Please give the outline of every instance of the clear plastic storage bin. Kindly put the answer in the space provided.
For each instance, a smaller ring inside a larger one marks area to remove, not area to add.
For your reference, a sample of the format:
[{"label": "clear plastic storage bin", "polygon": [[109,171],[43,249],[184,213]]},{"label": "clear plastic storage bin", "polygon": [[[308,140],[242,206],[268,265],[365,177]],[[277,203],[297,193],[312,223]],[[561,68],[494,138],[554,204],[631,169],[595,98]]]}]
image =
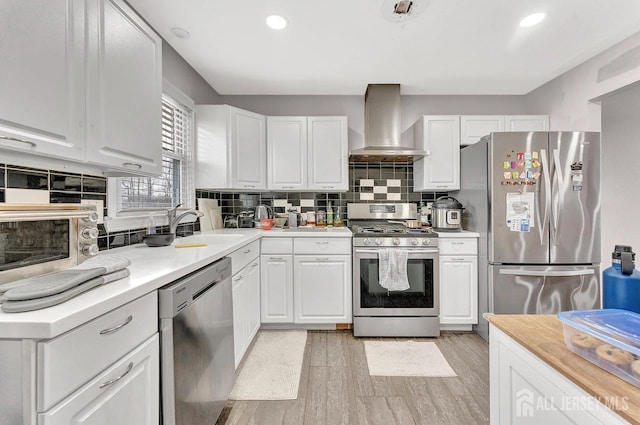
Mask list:
[{"label": "clear plastic storage bin", "polygon": [[640,387],[640,314],[624,310],[612,309],[599,310],[571,311],[558,313],[558,318],[563,324],[565,342],[569,349],[592,363],[636,386]]}]

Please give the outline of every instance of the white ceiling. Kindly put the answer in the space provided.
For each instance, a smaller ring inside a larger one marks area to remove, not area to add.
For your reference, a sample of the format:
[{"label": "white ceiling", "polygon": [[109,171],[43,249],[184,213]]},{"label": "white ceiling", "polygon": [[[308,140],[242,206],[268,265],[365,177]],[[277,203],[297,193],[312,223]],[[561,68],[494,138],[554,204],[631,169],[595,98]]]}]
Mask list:
[{"label": "white ceiling", "polygon": [[[421,13],[401,23],[388,21],[390,0],[129,0],[132,6],[222,95],[321,94],[362,95],[368,83],[401,83],[403,94],[525,94],[627,37],[640,31],[640,0],[413,0]],[[518,23],[524,16],[537,11],[546,11],[547,17],[540,25],[522,29]],[[283,31],[273,31],[265,25],[265,17],[278,13],[288,20],[288,25]],[[179,39],[169,30],[179,26],[190,32],[190,39]]]}]

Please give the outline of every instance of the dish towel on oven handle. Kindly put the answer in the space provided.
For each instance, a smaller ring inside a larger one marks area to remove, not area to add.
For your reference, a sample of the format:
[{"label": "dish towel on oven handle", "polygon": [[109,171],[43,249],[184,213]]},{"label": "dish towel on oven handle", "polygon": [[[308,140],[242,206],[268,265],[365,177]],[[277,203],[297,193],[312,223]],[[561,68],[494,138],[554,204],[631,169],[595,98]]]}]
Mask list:
[{"label": "dish towel on oven handle", "polygon": [[392,249],[386,248],[379,251],[378,255],[379,263],[379,285],[390,291],[403,291],[410,288],[407,273],[407,267],[408,251],[403,249],[394,248]]}]

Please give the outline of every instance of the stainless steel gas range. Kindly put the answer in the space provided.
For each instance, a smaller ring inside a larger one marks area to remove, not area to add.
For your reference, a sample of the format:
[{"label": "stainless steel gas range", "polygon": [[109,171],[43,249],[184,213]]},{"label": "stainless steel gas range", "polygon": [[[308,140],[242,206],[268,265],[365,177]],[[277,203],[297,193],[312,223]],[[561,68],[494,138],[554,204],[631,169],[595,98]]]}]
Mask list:
[{"label": "stainless steel gas range", "polygon": [[[440,332],[439,317],[439,294],[438,243],[437,234],[430,229],[420,228],[415,229],[407,228],[401,224],[390,224],[388,220],[415,220],[417,216],[417,204],[347,204],[347,214],[353,235],[353,316],[354,336],[385,337],[438,337]],[[385,249],[398,250],[402,249],[407,251],[407,273],[409,288],[405,290],[394,291],[383,288],[379,281],[380,254]]]}]

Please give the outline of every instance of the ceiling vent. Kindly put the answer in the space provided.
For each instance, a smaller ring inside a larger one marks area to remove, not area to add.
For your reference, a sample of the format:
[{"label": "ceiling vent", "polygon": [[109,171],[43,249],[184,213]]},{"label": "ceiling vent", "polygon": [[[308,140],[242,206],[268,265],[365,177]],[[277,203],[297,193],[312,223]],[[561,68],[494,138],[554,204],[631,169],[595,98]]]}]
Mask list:
[{"label": "ceiling vent", "polygon": [[403,23],[414,19],[423,12],[426,8],[428,0],[382,0],[381,11],[383,18],[389,21],[399,23]]},{"label": "ceiling vent", "polygon": [[402,0],[394,5],[393,13],[396,14],[403,15],[410,14],[412,9],[413,3],[413,1],[406,0]]}]

